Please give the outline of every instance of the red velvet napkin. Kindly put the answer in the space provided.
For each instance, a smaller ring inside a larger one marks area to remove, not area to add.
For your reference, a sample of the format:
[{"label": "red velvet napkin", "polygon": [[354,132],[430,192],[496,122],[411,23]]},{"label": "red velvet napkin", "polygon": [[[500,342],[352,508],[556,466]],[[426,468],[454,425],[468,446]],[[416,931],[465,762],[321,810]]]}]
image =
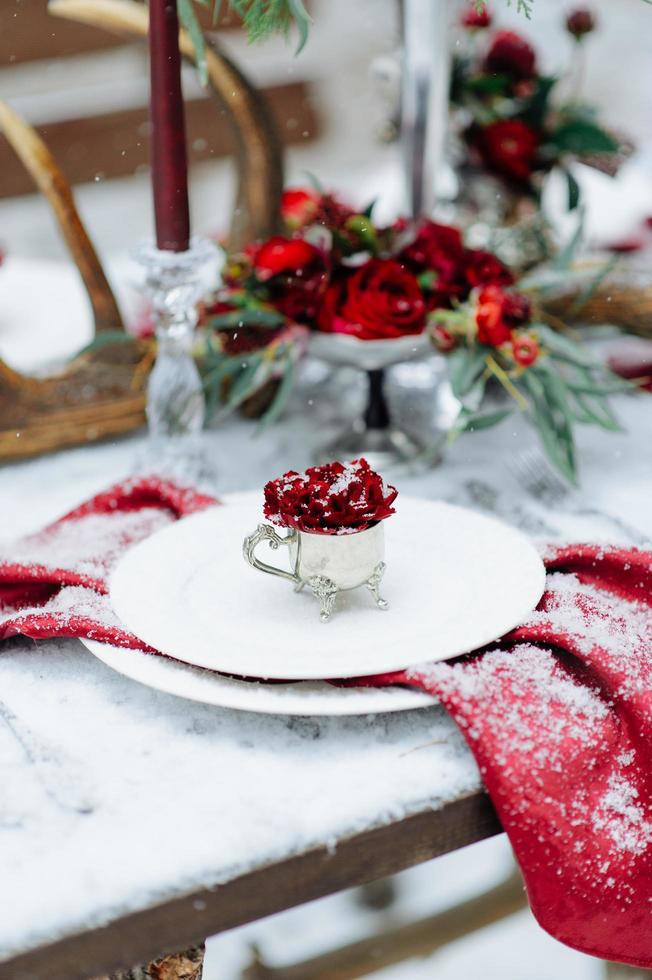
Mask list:
[{"label": "red velvet napkin", "polygon": [[[652,554],[582,545],[555,549],[546,556],[548,575],[546,593],[528,621],[500,642],[468,657],[357,682],[367,684],[403,683],[426,689],[444,704],[464,734],[523,872],[532,910],[541,925],[557,939],[586,953],[652,968],[652,637]],[[42,532],[17,543],[0,556],[0,638],[20,634],[32,637],[83,636],[127,647],[142,646],[115,620],[107,599],[107,575],[124,549],[163,525],[214,503],[212,499],[154,479],[126,483],[98,496]]]}]

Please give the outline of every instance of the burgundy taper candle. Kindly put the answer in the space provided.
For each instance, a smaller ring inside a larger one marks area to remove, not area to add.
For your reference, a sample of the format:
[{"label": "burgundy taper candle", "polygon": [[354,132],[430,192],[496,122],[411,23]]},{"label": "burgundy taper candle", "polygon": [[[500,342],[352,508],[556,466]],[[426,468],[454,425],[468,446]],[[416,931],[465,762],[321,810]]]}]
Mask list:
[{"label": "burgundy taper candle", "polygon": [[187,165],[184,109],[181,85],[181,63],[178,40],[179,29],[176,0],[149,0],[149,41],[150,59],[151,161],[157,247],[162,250],[183,251],[188,249],[190,231],[189,216]]}]

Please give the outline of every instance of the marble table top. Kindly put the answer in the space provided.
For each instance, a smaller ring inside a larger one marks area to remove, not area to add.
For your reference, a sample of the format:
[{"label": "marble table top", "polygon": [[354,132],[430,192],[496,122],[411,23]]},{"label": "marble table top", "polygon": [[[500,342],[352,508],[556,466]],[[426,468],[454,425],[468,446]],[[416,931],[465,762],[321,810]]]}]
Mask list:
[{"label": "marble table top", "polygon": [[[0,649],[0,878],[5,896],[0,922],[0,964],[14,956],[204,886],[210,887],[322,843],[334,849],[342,837],[426,810],[436,809],[481,786],[475,763],[447,716],[437,707],[388,716],[321,719],[258,716],[192,703],[151,690],[112,672],[73,639],[41,642],[13,639]],[[462,504],[491,512],[543,540],[599,540],[632,544],[652,537],[651,398],[621,395],[615,402],[626,431],[614,435],[587,429],[581,433],[582,487],[555,509],[529,496],[513,477],[508,460],[535,440],[530,429],[518,418],[490,432],[462,437],[449,451],[443,464],[423,475],[399,477],[403,492]],[[5,540],[37,528],[129,472],[141,445],[141,436],[71,451],[0,468],[0,537]],[[263,480],[290,468],[303,468],[323,427],[313,402],[335,403],[331,382],[321,380],[313,390],[305,385],[296,391],[288,421],[254,439],[251,423],[233,418],[207,433],[207,444],[216,468],[218,492],[261,487]],[[405,395],[399,380],[391,393],[399,412]]]}]

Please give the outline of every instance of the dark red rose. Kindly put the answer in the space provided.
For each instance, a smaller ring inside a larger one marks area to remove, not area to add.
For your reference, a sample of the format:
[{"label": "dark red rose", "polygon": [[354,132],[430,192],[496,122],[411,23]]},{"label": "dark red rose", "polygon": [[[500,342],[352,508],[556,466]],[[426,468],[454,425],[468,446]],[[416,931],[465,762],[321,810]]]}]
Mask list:
[{"label": "dark red rose", "polygon": [[529,79],[535,74],[536,62],[536,55],[534,50],[524,38],[514,32],[508,30],[504,30],[497,33],[493,39],[484,61],[484,69],[488,74],[505,75],[515,80]]},{"label": "dark red rose", "polygon": [[294,528],[310,533],[345,534],[364,530],[395,513],[393,505],[398,493],[395,487],[385,484],[379,474],[373,471],[364,458],[345,465],[337,462],[310,468],[303,475],[291,470],[281,478],[267,482],[264,491],[264,514],[267,519],[280,526]]},{"label": "dark red rose", "polygon": [[465,256],[465,275],[469,288],[474,288],[478,286],[490,285],[511,286],[514,282],[514,277],[512,273],[497,256],[490,252],[478,249],[468,249]]},{"label": "dark red rose", "polygon": [[455,227],[437,223],[429,220],[425,220],[419,225],[417,233],[414,238],[400,253],[399,259],[415,271],[428,271],[437,269],[442,258],[456,260],[460,258],[464,250],[463,240],[460,231]]},{"label": "dark red rose", "polygon": [[424,272],[435,273],[433,279],[426,292],[426,299],[429,310],[450,307],[453,300],[464,300],[469,292],[464,274],[464,263],[465,249],[460,231],[454,227],[427,220],[420,223],[416,236],[399,254],[398,258],[408,269],[419,275]]},{"label": "dark red rose", "polygon": [[426,309],[421,289],[415,276],[396,261],[387,259],[371,259],[352,273],[344,281],[333,283],[327,291],[318,320],[319,329],[329,332],[346,333],[364,340],[395,338],[407,334],[419,333],[424,329]]},{"label": "dark red rose", "polygon": [[468,29],[484,29],[489,27],[492,22],[492,17],[485,2],[481,8],[472,0],[467,6],[463,11],[460,17],[460,22],[462,26]]},{"label": "dark red rose", "polygon": [[513,329],[524,325],[529,322],[531,314],[531,308],[529,299],[521,294],[504,292],[499,286],[489,285],[479,291],[476,312],[477,336],[480,343],[495,347],[510,341]]},{"label": "dark red rose", "polygon": [[588,8],[579,8],[569,14],[566,20],[566,27],[569,33],[578,41],[595,29],[596,23],[594,15]]},{"label": "dark red rose", "polygon": [[472,136],[472,140],[488,168],[505,177],[520,182],[527,182],[536,168],[539,138],[536,132],[520,120],[506,120],[495,122],[477,130]]},{"label": "dark red rose", "polygon": [[539,346],[537,340],[534,336],[527,334],[522,334],[513,336],[512,343],[512,352],[515,362],[522,367],[529,367],[535,363],[539,355]]},{"label": "dark red rose", "polygon": [[321,256],[318,250],[308,242],[299,238],[285,238],[281,236],[274,236],[258,247],[253,257],[253,265],[256,276],[261,282],[281,274],[299,275],[314,263],[321,260]]}]

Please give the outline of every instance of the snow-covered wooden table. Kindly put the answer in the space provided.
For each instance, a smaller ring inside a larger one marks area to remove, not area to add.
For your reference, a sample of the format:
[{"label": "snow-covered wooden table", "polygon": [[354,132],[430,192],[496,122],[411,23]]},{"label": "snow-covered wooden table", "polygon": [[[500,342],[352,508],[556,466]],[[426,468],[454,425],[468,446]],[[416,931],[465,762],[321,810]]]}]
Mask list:
[{"label": "snow-covered wooden table", "polygon": [[[360,718],[300,719],[260,716],[199,705],[150,690],[111,671],[74,640],[36,644],[16,638],[0,649],[0,877],[3,897],[0,915],[0,980],[80,980],[184,946],[213,933],[355,884],[377,878],[500,831],[482,787],[476,765],[447,716],[437,707],[402,714]],[[494,512],[539,537],[633,542],[612,520],[584,512],[590,507],[617,515],[645,536],[652,537],[650,430],[652,399],[621,398],[618,408],[627,434],[582,433],[583,493],[555,512],[528,497],[508,472],[505,458],[533,440],[521,422],[458,442],[442,467],[424,476],[399,480],[404,492],[442,498]],[[0,510],[4,540],[37,527],[128,473],[140,440],[77,450],[0,470]],[[263,478],[306,465],[315,427],[309,409],[261,439],[251,440],[249,425],[234,421],[209,434],[222,492],[262,486]]]}]

